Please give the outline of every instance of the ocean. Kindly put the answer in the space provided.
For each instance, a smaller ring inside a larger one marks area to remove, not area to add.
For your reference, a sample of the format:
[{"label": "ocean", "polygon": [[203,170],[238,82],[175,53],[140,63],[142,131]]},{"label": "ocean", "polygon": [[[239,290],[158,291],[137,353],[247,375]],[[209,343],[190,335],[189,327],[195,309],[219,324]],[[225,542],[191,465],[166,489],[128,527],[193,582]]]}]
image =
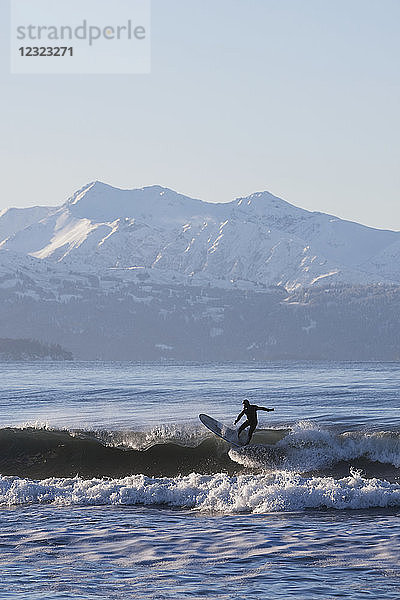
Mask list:
[{"label": "ocean", "polygon": [[[399,409],[400,365],[396,363],[326,363],[288,362],[240,364],[39,363],[1,363],[0,418],[0,599],[165,599],[209,598],[225,600],[371,598],[400,599],[400,413]],[[232,427],[246,397],[254,404],[276,408],[272,413],[259,413],[259,429],[289,429],[288,434],[271,447],[257,442],[235,450],[206,430],[197,417],[204,412]]]}]

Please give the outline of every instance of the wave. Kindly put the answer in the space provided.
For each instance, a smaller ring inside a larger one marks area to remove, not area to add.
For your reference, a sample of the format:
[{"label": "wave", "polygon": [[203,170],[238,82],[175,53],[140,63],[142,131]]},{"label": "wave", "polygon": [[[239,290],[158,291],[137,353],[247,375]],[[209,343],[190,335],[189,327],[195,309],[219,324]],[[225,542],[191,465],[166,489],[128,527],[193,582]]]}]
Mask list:
[{"label": "wave", "polygon": [[348,475],[351,467],[362,469],[366,477],[384,478],[395,483],[400,475],[400,433],[395,431],[366,431],[336,432],[309,422],[296,423],[284,438],[272,445],[257,443],[264,438],[262,430],[255,438],[255,444],[239,449],[230,449],[228,444],[207,432],[204,428],[178,424],[152,428],[147,431],[116,431],[56,430],[40,427],[0,428],[0,473],[4,475],[41,479],[51,477],[72,477],[76,475],[87,478],[107,476],[114,478],[140,474],[151,477],[172,477],[188,475],[192,473],[212,475],[223,472],[231,476],[242,474],[261,474],[284,471],[308,475],[342,477]]},{"label": "wave", "polygon": [[[231,461],[227,453],[228,448],[225,442],[214,437],[199,438],[195,441],[185,438],[180,441],[170,441],[171,437],[162,435],[157,444],[156,437],[151,445],[139,450],[123,444],[123,434],[119,432],[105,432],[54,430],[30,427],[0,429],[0,472],[4,475],[16,475],[20,477],[28,477],[43,478],[52,476],[69,477],[79,474],[84,477],[104,476],[117,477],[134,474],[141,474],[155,476],[171,476],[188,474],[192,472],[207,473],[223,471],[233,473],[243,468],[237,463]],[[137,436],[140,441],[146,435],[142,432],[138,432]],[[135,438],[135,432],[131,432],[131,439]]]},{"label": "wave", "polygon": [[191,474],[187,476],[171,478],[150,478],[143,475],[135,475],[119,479],[50,478],[40,481],[15,477],[0,477],[0,505],[7,506],[26,504],[52,504],[62,506],[89,505],[134,505],[165,506],[219,513],[239,513],[243,512],[264,513],[282,511],[299,511],[307,509],[356,509],[400,507],[400,485],[376,479],[366,479],[358,472],[352,470],[349,476],[338,480],[331,477],[303,477],[296,473],[284,471],[270,474],[230,476],[224,473],[209,475]]}]

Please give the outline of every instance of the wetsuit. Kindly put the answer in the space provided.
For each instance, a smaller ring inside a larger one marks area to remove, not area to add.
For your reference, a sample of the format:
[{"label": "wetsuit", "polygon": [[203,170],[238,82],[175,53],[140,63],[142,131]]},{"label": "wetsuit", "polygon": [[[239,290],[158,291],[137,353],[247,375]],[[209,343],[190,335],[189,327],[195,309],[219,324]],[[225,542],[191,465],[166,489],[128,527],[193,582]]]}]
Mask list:
[{"label": "wetsuit", "polygon": [[240,413],[235,421],[235,425],[245,414],[247,419],[240,427],[238,431],[238,437],[241,433],[245,428],[249,427],[248,437],[247,444],[249,443],[258,423],[257,414],[257,410],[268,411],[272,411],[275,409],[264,408],[266,407],[261,407],[247,403],[244,407],[241,413]]}]

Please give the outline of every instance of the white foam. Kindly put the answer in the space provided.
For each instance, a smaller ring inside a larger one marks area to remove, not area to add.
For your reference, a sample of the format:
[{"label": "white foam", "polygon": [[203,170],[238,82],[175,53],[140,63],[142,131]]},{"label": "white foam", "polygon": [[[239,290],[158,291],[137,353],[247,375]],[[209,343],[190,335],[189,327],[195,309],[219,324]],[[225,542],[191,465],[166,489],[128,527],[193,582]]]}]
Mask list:
[{"label": "white foam", "polygon": [[207,476],[196,474],[173,478],[151,478],[139,475],[118,479],[53,478],[39,481],[10,477],[0,477],[0,504],[6,506],[27,504],[48,503],[67,506],[80,505],[160,505],[226,513],[250,512],[259,513],[282,511],[296,511],[313,508],[358,509],[400,506],[400,485],[376,479],[364,479],[359,472],[352,472],[350,476],[339,480],[329,477],[319,477],[305,478],[293,472],[283,471],[266,475],[230,477],[223,473]]}]

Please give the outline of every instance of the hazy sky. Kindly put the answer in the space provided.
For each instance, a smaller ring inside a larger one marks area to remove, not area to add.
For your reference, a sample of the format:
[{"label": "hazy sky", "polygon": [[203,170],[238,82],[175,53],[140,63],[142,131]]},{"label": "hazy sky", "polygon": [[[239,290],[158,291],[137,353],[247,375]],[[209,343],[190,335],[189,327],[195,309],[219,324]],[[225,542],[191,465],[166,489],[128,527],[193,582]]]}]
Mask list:
[{"label": "hazy sky", "polygon": [[0,0],[1,46],[1,144],[2,190],[0,207],[42,204],[60,205],[72,192],[95,178],[118,187],[128,188],[159,184],[207,201],[225,201],[265,189],[300,207],[329,213],[374,226],[400,230],[400,34],[400,0],[152,0],[152,72],[148,75],[10,75],[9,70],[9,8],[7,0]]}]

